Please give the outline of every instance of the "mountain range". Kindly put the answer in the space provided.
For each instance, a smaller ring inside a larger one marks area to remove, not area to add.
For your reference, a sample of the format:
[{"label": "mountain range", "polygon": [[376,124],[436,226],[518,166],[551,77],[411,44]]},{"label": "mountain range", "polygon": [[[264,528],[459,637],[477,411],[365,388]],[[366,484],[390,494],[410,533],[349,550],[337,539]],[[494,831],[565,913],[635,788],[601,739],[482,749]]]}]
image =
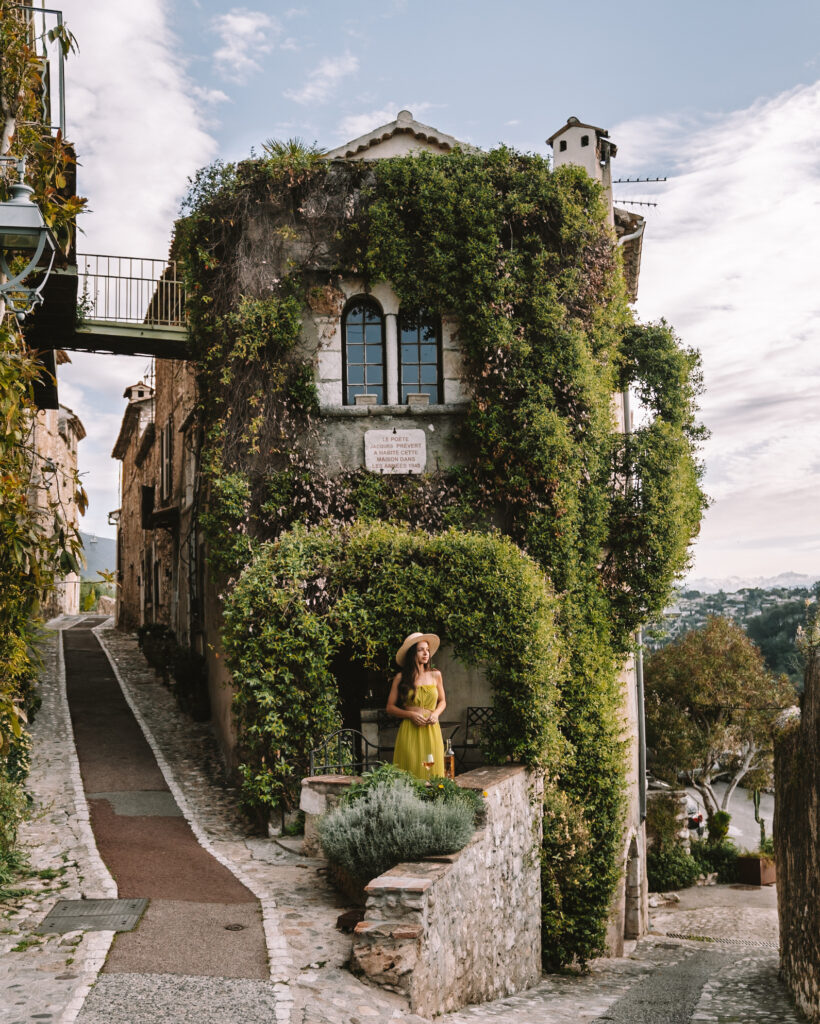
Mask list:
[{"label": "mountain range", "polygon": [[81,571],[81,579],[97,582],[101,579],[98,574],[101,571],[111,572],[117,569],[116,542],[113,538],[97,536],[80,531],[80,537],[83,544],[84,554],[87,564]]}]

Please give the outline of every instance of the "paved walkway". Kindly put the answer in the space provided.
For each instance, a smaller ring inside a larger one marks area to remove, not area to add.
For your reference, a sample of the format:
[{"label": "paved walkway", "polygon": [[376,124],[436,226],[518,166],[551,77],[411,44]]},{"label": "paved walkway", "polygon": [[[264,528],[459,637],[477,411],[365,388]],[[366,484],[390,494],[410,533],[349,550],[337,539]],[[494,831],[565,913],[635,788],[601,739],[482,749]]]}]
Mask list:
[{"label": "paved walkway", "polygon": [[[144,799],[173,800],[201,845],[259,899],[269,958],[269,979],[215,978],[200,974],[99,971],[112,938],[111,932],[34,937],[32,930],[58,898],[116,896],[116,886],[96,853],[82,790],[55,644],[48,645],[43,708],[34,726],[35,754],[31,785],[40,810],[23,834],[36,867],[60,871],[56,879],[35,880],[33,892],[4,906],[6,934],[0,934],[0,1024],[37,1020],[73,1024],[154,1024],[158,1022],[277,1022],[281,1024],[375,1024],[398,1020],[419,1024],[399,996],[362,984],[344,969],[351,939],[334,929],[336,917],[345,907],[324,879],[323,862],[307,859],[275,840],[251,837],[236,810],[236,794],[223,784],[220,761],[209,729],[180,714],[169,691],[158,682],[130,637],[106,628],[96,631],[123,684],[127,702],[145,732],[164,781],[135,792],[171,793]],[[594,962],[587,976],[549,976],[527,994],[442,1017],[442,1024],[492,1021],[513,1024],[575,1024],[580,1021],[655,1024],[692,1022],[791,1024],[798,1021],[777,981],[776,916],[773,891],[717,887],[687,890],[678,906],[658,908],[653,919],[656,930],[728,940],[715,942],[676,940],[658,934],[641,941],[627,958]],[[90,789],[114,811],[124,791]],[[98,982],[83,1003],[95,976]]]}]

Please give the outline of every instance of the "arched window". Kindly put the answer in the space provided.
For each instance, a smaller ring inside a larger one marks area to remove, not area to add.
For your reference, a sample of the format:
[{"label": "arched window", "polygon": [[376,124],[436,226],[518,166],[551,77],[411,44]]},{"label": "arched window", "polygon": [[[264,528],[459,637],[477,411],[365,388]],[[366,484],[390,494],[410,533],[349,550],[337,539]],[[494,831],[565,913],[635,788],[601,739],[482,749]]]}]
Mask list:
[{"label": "arched window", "polygon": [[402,311],[399,320],[399,360],[400,404],[406,404],[408,395],[421,393],[429,395],[430,404],[439,404],[442,400],[441,361],[441,338],[440,319],[425,312],[407,313]]},{"label": "arched window", "polygon": [[343,340],[344,404],[349,405],[355,404],[357,395],[375,395],[377,404],[385,404],[385,344],[384,317],[378,304],[369,298],[357,297],[350,302],[343,315]]}]

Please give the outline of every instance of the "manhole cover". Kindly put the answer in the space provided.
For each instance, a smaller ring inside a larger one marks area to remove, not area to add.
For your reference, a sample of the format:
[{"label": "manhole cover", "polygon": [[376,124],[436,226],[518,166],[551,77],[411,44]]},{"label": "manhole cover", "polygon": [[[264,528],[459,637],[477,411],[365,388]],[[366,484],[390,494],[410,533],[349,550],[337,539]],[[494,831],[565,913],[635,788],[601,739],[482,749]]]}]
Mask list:
[{"label": "manhole cover", "polygon": [[236,931],[244,930],[245,925],[238,923],[233,923],[225,926],[225,930]]},{"label": "manhole cover", "polygon": [[38,933],[63,933],[77,930],[96,931],[94,930],[130,931],[135,927],[147,905],[148,899],[77,900],[59,900],[40,925],[34,931]]}]

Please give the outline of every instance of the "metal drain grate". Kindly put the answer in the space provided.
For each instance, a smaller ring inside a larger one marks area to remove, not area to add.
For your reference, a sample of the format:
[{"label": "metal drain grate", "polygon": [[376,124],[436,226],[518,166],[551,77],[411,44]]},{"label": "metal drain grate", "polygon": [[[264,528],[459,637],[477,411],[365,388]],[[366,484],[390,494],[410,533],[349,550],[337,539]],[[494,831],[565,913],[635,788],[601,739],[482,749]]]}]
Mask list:
[{"label": "metal drain grate", "polygon": [[148,899],[59,900],[40,925],[34,931],[38,933],[64,933],[77,930],[94,931],[130,931],[135,927],[147,905]]},{"label": "metal drain grate", "polygon": [[779,950],[779,943],[768,940],[760,940],[714,937],[684,933],[666,932],[664,936],[680,939],[708,943],[722,944]]}]

